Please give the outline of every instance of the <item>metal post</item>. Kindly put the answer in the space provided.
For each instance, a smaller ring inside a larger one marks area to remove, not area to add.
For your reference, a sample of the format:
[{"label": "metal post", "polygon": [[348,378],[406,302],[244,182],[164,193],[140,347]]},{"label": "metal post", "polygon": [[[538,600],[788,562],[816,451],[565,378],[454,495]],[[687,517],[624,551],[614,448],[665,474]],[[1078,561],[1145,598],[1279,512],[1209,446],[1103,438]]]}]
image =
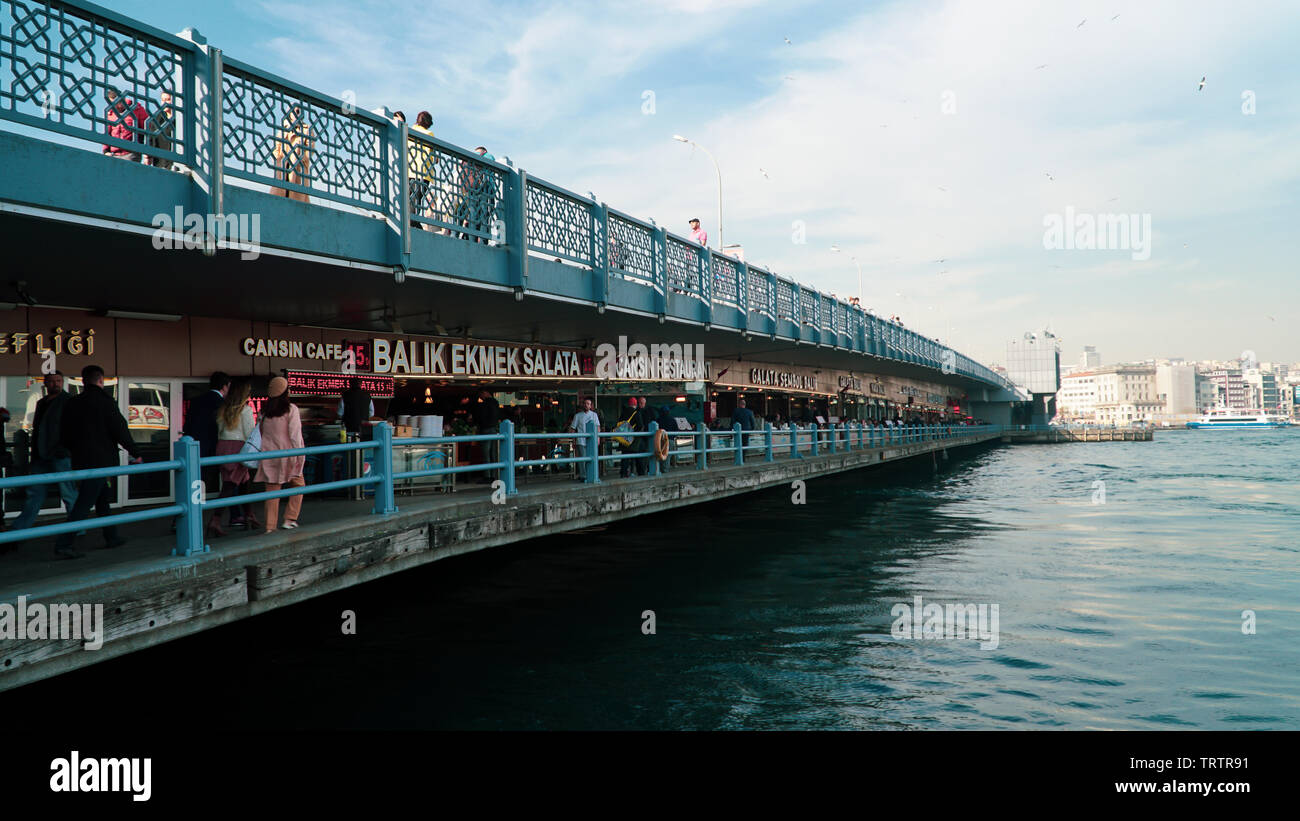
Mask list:
[{"label": "metal post", "polygon": [[743,465],[744,461],[744,446],[743,433],[740,423],[733,423],[733,430],[735,449],[735,465]]},{"label": "metal post", "polygon": [[836,423],[829,423],[828,427],[829,437],[829,452],[833,454],[837,452],[837,437],[838,433]]},{"label": "metal post", "polygon": [[500,422],[500,433],[503,437],[501,442],[500,453],[501,460],[504,464],[500,475],[504,482],[507,496],[517,494],[516,486],[515,465],[515,439],[513,422],[507,419]]},{"label": "metal post", "polygon": [[765,452],[765,461],[770,462],[774,461],[774,431],[771,422],[765,422],[765,435],[766,439]]},{"label": "metal post", "polygon": [[697,454],[697,469],[702,470],[707,470],[707,452],[708,446],[707,433],[707,429],[702,421],[697,424],[697,433],[700,442]]},{"label": "metal post", "polygon": [[393,447],[393,428],[385,421],[373,427],[372,438],[375,452],[372,461],[372,471],[380,480],[374,487],[374,513],[384,515],[395,513],[398,509],[395,502]]},{"label": "metal post", "polygon": [[198,441],[186,435],[175,444],[174,453],[183,464],[174,473],[175,498],[184,510],[177,518],[176,529],[176,543],[171,556],[188,556],[209,551],[209,547],[203,541],[203,500],[204,492],[199,461],[200,457],[200,446]]},{"label": "metal post", "polygon": [[587,425],[588,447],[590,451],[590,458],[587,466],[588,476],[588,483],[592,484],[596,484],[600,483],[599,472],[599,438],[597,430],[597,423],[594,421],[588,421]]},{"label": "metal post", "polygon": [[659,475],[659,461],[655,452],[654,444],[659,427],[656,421],[651,421],[648,426],[647,450],[648,458],[648,475],[652,477]]},{"label": "metal post", "polygon": [[810,429],[812,434],[811,439],[811,455],[815,457],[819,455],[819,441],[821,429],[817,423],[815,422],[810,424]]},{"label": "metal post", "polygon": [[798,451],[798,429],[792,421],[787,423],[788,428],[790,432],[790,440],[791,454],[792,458],[800,458],[800,455]]}]

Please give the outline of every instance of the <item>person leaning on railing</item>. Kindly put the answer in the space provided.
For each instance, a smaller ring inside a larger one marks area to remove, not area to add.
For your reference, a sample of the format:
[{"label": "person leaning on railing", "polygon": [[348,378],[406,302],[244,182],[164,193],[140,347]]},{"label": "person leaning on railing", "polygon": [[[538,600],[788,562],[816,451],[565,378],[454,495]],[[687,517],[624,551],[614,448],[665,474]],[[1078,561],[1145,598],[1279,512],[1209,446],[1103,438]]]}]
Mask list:
[{"label": "person leaning on railing", "polygon": [[[263,452],[305,448],[299,408],[288,400],[287,382],[284,377],[275,377],[269,383],[267,400],[261,407],[262,418],[260,424]],[[303,474],[305,455],[261,459],[254,481],[265,482],[267,491],[279,491],[283,486],[300,487],[305,485]],[[303,495],[289,496],[283,529],[297,528]],[[265,533],[270,534],[276,530],[280,498],[265,500]]]},{"label": "person leaning on railing", "polygon": [[[306,187],[310,186],[311,153],[314,145],[314,131],[307,122],[304,111],[300,105],[295,104],[284,118],[275,138],[273,153],[276,179]],[[310,199],[306,193],[273,186],[269,193],[308,203]]]},{"label": "person leaning on railing", "polygon": [[[408,182],[411,214],[411,227],[447,235],[451,232],[444,228],[437,228],[414,220],[415,215],[424,216],[445,222],[446,216],[438,209],[438,195],[435,189],[439,159],[432,146],[417,140],[411,140],[407,148],[413,155],[412,168],[413,174]],[[417,113],[416,121],[410,128],[432,139],[435,135],[432,129],[432,116],[427,110]]]},{"label": "person leaning on railing", "polygon": [[[61,425],[61,442],[69,452],[73,471],[119,466],[118,447],[125,449],[131,457],[130,462],[136,464],[143,462],[116,400],[104,390],[104,370],[97,365],[87,365],[82,371],[83,391],[71,398],[64,409]],[[110,482],[107,477],[83,479],[79,482],[76,500],[68,521],[78,521],[86,518],[94,505],[98,517],[110,516]],[[55,546],[56,557],[71,559],[84,556],[74,548],[75,534],[70,532],[57,536]],[[103,527],[104,548],[117,548],[126,542],[118,536],[116,526]]]},{"label": "person leaning on railing", "polygon": [[[108,135],[117,139],[130,142],[143,142],[144,134],[143,130],[148,117],[147,111],[142,105],[124,97],[117,88],[111,86],[106,88],[104,96],[109,105],[105,113]],[[136,162],[140,162],[141,154],[119,146],[105,144],[102,149],[104,154]]]}]

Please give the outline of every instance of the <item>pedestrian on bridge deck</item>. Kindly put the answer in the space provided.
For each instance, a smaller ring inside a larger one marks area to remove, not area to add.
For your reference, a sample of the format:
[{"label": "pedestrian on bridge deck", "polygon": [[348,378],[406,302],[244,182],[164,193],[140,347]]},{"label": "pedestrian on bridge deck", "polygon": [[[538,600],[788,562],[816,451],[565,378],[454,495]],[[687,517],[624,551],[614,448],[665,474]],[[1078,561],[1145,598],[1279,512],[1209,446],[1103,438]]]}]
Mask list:
[{"label": "pedestrian on bridge deck", "polygon": [[[104,370],[96,365],[87,365],[82,371],[83,388],[81,393],[69,399],[64,408],[60,428],[62,445],[69,453],[73,470],[115,467],[119,464],[118,447],[126,449],[134,465],[142,462],[126,421],[118,407],[117,401],[104,390]],[[108,478],[81,479],[78,487],[76,500],[68,521],[79,521],[86,518],[93,505],[99,518],[111,515],[110,483]],[[56,537],[55,552],[57,558],[75,559],[84,555],[74,549],[75,533],[69,532]],[[103,527],[106,548],[116,548],[126,542],[118,536],[116,526]]]},{"label": "pedestrian on bridge deck", "polygon": [[[71,471],[70,453],[61,441],[61,428],[63,412],[71,396],[63,390],[64,376],[60,370],[44,378],[46,396],[39,400],[35,407],[31,440],[32,454],[28,475]],[[23,508],[11,527],[15,530],[26,529],[32,525],[44,503],[50,484],[27,486]],[[58,482],[58,488],[66,509],[70,513],[74,507],[77,494],[77,483],[73,481]],[[22,545],[19,541],[0,545],[0,553],[15,551]]]},{"label": "pedestrian on bridge deck", "polygon": [[[270,381],[267,400],[263,405],[260,425],[263,451],[298,449],[305,447],[299,409],[288,400],[287,381],[284,377],[275,377]],[[305,485],[303,474],[305,456],[299,455],[261,460],[254,481],[264,482],[268,491],[280,490],[283,486],[300,487]],[[283,529],[293,529],[299,526],[298,519],[303,499],[302,495],[289,496]],[[265,534],[273,533],[277,525],[280,499],[276,498],[265,501]]]}]

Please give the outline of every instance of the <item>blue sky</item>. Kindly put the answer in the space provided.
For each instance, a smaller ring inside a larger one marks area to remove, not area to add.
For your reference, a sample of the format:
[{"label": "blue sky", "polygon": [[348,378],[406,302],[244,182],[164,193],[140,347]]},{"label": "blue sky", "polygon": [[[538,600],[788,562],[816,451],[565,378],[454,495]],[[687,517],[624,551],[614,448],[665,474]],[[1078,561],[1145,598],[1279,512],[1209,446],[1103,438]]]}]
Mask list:
[{"label": "blue sky", "polygon": [[[711,150],[723,168],[725,240],[743,244],[747,259],[844,297],[858,290],[854,255],[864,268],[864,303],[988,363],[1004,361],[1006,341],[1049,323],[1071,361],[1084,344],[1097,345],[1106,362],[1161,356],[1232,358],[1249,348],[1263,361],[1300,361],[1300,290],[1295,221],[1300,212],[1300,92],[1295,44],[1300,41],[1300,9],[1293,3],[1107,2],[780,2],[438,3],[241,0],[231,3],[110,0],[111,8],[169,31],[194,26],[226,53],[337,97],[352,91],[360,106],[432,111],[437,136],[470,147],[481,143],[534,174],[685,234],[685,219],[698,215],[716,240],[716,179],[708,157],[670,138],[680,132]],[[1135,260],[1129,250],[1044,249],[1044,218],[1068,208],[1087,214],[1150,215],[1153,235],[1149,259]],[[1255,114],[1243,113],[1243,92],[1253,92]],[[643,110],[646,91],[654,92],[653,114]]]}]

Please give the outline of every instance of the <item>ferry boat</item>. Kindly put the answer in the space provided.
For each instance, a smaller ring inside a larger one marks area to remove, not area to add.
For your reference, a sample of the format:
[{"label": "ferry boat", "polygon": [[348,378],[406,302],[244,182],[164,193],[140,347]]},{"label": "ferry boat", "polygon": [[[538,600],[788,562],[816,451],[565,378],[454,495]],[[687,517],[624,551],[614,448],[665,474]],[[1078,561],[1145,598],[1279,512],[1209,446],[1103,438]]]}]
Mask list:
[{"label": "ferry boat", "polygon": [[1282,416],[1270,415],[1256,411],[1245,411],[1217,408],[1201,416],[1199,420],[1186,422],[1186,427],[1190,429],[1253,428],[1281,428],[1290,426],[1291,422]]}]

